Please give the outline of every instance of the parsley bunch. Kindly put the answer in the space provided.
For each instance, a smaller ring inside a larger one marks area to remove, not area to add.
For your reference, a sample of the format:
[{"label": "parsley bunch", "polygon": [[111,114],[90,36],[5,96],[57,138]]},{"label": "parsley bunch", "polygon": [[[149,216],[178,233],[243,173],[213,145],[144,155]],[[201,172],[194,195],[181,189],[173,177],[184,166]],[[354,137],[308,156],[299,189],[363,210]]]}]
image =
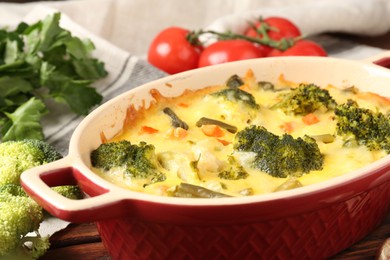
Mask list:
[{"label": "parsley bunch", "polygon": [[91,53],[95,48],[92,42],[75,37],[67,30],[60,27],[59,23],[61,16],[59,12],[31,25],[20,23],[15,30],[0,29],[0,132],[2,141],[27,139],[25,138],[44,139],[43,129],[40,120],[48,111],[44,101],[51,98],[57,102],[67,104],[72,111],[79,115],[87,115],[91,109],[102,101],[102,97],[91,84],[95,81],[107,75],[103,62],[93,58]]}]

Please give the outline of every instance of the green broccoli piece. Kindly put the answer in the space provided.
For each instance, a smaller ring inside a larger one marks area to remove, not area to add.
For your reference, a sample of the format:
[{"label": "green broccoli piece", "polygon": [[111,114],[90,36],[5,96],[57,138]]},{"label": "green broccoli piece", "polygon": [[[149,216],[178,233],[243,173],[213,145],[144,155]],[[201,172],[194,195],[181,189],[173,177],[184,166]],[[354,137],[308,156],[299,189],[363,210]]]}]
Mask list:
[{"label": "green broccoli piece", "polygon": [[347,102],[336,107],[335,112],[337,124],[336,127],[336,134],[345,138],[345,144],[350,143],[355,141],[358,145],[364,145],[371,150],[383,150],[390,154],[390,114],[385,115],[385,114],[379,112],[375,112],[369,109],[364,108],[360,108],[356,102],[352,100],[348,100]]},{"label": "green broccoli piece", "polygon": [[[20,176],[23,171],[34,167],[60,159],[62,155],[56,151],[54,147],[40,140],[26,139],[27,140],[11,141],[0,143],[0,258],[11,259],[36,259],[44,254],[50,245],[48,237],[40,237],[38,230],[40,223],[43,221],[44,211],[39,205],[28,196],[20,185]],[[66,196],[68,195],[75,199],[79,188],[75,186],[59,186],[57,189]],[[26,236],[31,232],[35,232],[37,236]]]},{"label": "green broccoli piece", "polygon": [[83,198],[83,195],[79,187],[78,186],[70,185],[63,185],[65,186],[60,186],[52,187],[52,189],[61,195],[69,199],[77,200]]},{"label": "green broccoli piece", "polygon": [[253,95],[245,91],[238,88],[226,88],[219,91],[211,93],[210,95],[214,97],[221,97],[225,100],[235,103],[241,103],[248,107],[252,109],[259,109],[259,105],[257,104],[255,99]]},{"label": "green broccoli piece", "polygon": [[0,194],[8,194],[13,196],[17,196],[26,197],[28,196],[24,190],[20,185],[12,184],[6,184],[1,186],[0,187]]},{"label": "green broccoli piece", "polygon": [[[33,200],[28,196],[20,185],[14,184],[7,184],[0,187],[0,259],[37,259],[43,255],[50,248],[49,236],[45,237],[41,237],[38,231],[39,225],[43,220],[45,211]],[[59,186],[52,188],[65,197],[72,199],[80,199],[82,196],[80,190],[77,186]],[[27,234],[31,232],[36,235]]]},{"label": "green broccoli piece", "polygon": [[145,185],[166,180],[165,170],[158,161],[154,146],[145,142],[140,142],[139,145],[131,144],[129,141],[123,140],[121,141],[102,144],[96,149],[91,152],[91,163],[93,167],[102,169],[106,171],[113,169],[122,170],[124,175],[132,178],[145,180]]},{"label": "green broccoli piece", "polygon": [[[48,238],[40,238],[39,235],[30,239],[26,235],[31,232],[37,232],[40,224],[43,220],[43,209],[34,201],[29,197],[22,194],[20,196],[11,194],[15,192],[19,193],[17,186],[12,187],[12,185],[3,189],[0,193],[0,257],[4,257],[8,259],[17,255],[21,259],[22,257],[32,259],[30,258],[36,259],[43,255],[49,247],[50,245]],[[29,246],[25,243],[29,242]]]},{"label": "green broccoli piece", "polygon": [[9,183],[18,184],[22,172],[30,168],[51,162],[62,158],[61,154],[57,152],[55,148],[43,141],[32,139],[25,139],[27,140],[11,141],[0,143],[0,185],[9,184]]},{"label": "green broccoli piece", "polygon": [[95,150],[91,154],[91,162],[94,167],[103,169],[103,170],[107,171],[115,167],[121,166],[126,164],[129,151],[133,150],[131,142],[125,141],[121,141],[119,142],[113,142],[102,144]]},{"label": "green broccoli piece", "polygon": [[284,113],[288,114],[301,115],[305,115],[314,112],[318,110],[324,111],[333,110],[337,104],[336,102],[330,94],[328,90],[323,89],[314,84],[300,84],[298,88],[293,88],[286,93],[284,92],[278,95],[281,100],[270,108],[277,109],[281,109]]},{"label": "green broccoli piece", "polygon": [[211,93],[210,96],[217,97],[217,98],[222,97],[224,100],[235,103],[241,103],[253,109],[258,109],[259,107],[253,95],[247,92],[240,89],[238,88],[243,85],[244,85],[244,81],[237,75],[233,75],[227,80],[226,84],[226,88],[216,92]]},{"label": "green broccoli piece", "polygon": [[263,171],[275,177],[283,178],[291,176],[297,177],[314,170],[318,170],[322,169],[323,163],[323,156],[321,153],[315,140],[309,136],[299,137],[295,139],[290,135],[286,134],[279,136],[269,132],[264,127],[252,125],[237,133],[233,142],[233,147],[235,151],[242,152],[248,152],[253,153],[254,157],[253,161],[251,161],[252,167]]},{"label": "green broccoli piece", "polygon": [[248,177],[249,175],[248,173],[242,165],[240,165],[236,158],[233,156],[229,156],[227,161],[229,163],[227,168],[226,168],[222,171],[218,173],[218,177],[222,179],[231,180],[235,180],[244,179]]},{"label": "green broccoli piece", "polygon": [[22,252],[24,256],[25,254],[26,249],[33,259],[37,259],[44,255],[50,247],[50,238],[49,236],[41,237],[41,235],[37,232],[35,232],[35,236],[25,236],[22,240],[24,251],[20,252],[21,251],[18,251],[20,255]]}]

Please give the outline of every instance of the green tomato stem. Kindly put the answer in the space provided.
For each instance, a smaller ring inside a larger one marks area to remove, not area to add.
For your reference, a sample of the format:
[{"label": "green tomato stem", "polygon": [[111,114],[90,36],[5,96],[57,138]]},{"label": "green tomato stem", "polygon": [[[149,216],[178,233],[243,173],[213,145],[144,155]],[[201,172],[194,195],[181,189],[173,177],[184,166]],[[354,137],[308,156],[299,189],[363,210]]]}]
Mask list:
[{"label": "green tomato stem", "polygon": [[198,46],[203,44],[199,40],[199,36],[206,34],[211,34],[217,36],[219,40],[229,40],[240,39],[257,44],[268,46],[272,48],[277,49],[283,51],[289,48],[294,45],[296,41],[300,40],[303,37],[289,38],[284,38],[278,41],[277,40],[273,40],[268,36],[268,31],[277,29],[264,23],[257,27],[256,29],[254,25],[251,25],[258,33],[260,37],[251,37],[241,34],[234,33],[230,31],[226,32],[219,32],[212,30],[207,30],[191,31],[187,36],[187,40],[193,45]]}]

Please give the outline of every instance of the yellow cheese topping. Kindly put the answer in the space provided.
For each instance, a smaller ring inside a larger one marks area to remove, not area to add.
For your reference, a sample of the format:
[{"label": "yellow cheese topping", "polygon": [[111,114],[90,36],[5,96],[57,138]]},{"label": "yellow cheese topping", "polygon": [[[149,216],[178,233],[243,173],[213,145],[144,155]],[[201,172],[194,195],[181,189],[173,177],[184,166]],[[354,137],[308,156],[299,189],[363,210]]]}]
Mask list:
[{"label": "yellow cheese topping", "polygon": [[[307,123],[302,115],[285,114],[282,110],[272,108],[280,99],[280,94],[299,85],[288,82],[281,78],[280,82],[275,83],[277,90],[272,91],[259,88],[253,73],[249,72],[241,78],[246,83],[239,88],[252,94],[259,106],[259,109],[249,109],[244,105],[207,95],[227,87],[224,85],[207,87],[198,91],[188,91],[178,97],[170,98],[163,97],[156,91],[152,94],[157,98],[150,107],[146,108],[133,109],[132,120],[128,120],[122,132],[107,142],[114,142],[122,140],[128,140],[133,144],[144,142],[154,145],[160,164],[168,171],[165,181],[144,185],[137,180],[124,176],[123,172],[113,170],[109,171],[103,171],[99,169],[93,169],[97,174],[119,186],[133,190],[152,194],[169,196],[179,183],[187,183],[196,185],[231,196],[242,196],[269,193],[282,189],[288,178],[282,178],[274,177],[251,166],[244,157],[239,161],[248,173],[246,178],[235,180],[222,179],[218,175],[227,163],[227,158],[234,153],[232,144],[235,134],[214,125],[196,126],[197,121],[203,117],[215,119],[236,127],[239,131],[250,125],[257,125],[265,127],[269,132],[277,135],[290,134],[295,138],[305,136],[331,135],[336,137],[330,142],[317,142],[319,148],[324,157],[323,169],[309,172],[293,180],[304,186],[330,179],[352,171],[368,164],[385,156],[386,151],[371,151],[364,146],[345,147],[343,139],[335,135],[336,123],[333,110],[313,112],[311,120]],[[354,100],[361,106],[388,114],[390,101],[375,94],[355,91],[346,91],[340,88],[332,86],[320,86],[326,89],[339,105],[350,99]],[[171,126],[171,118],[162,111],[168,106],[183,121],[188,124],[188,130]]]}]

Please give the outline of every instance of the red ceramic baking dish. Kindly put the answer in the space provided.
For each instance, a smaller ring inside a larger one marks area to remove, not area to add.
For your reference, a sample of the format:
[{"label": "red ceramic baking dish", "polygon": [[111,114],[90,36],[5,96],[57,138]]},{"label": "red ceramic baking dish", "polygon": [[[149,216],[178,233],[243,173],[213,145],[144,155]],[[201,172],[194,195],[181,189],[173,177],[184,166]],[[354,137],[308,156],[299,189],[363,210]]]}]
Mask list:
[{"label": "red ceramic baking dish", "polygon": [[[286,79],[296,82],[312,82],[319,85],[354,86],[364,91],[371,91],[390,98],[390,71],[382,66],[372,64],[372,60],[381,59],[376,63],[387,66],[388,60],[384,58],[389,52],[368,61],[352,61],[332,58],[308,57],[265,58],[229,63],[190,71],[166,77],[131,90],[107,102],[95,110],[82,121],[75,131],[70,142],[69,153],[64,159],[29,170],[22,175],[21,182],[26,191],[49,212],[59,218],[73,222],[95,222],[103,242],[113,259],[320,259],[329,257],[346,248],[363,237],[380,223],[390,207],[390,156],[381,159],[368,166],[327,181],[291,190],[268,194],[235,198],[204,199],[164,197],[134,192],[111,184],[91,171],[90,152],[101,144],[103,135],[110,139],[122,129],[130,104],[137,106],[151,99],[149,91],[156,88],[165,96],[175,96],[187,89],[198,89],[211,85],[224,83],[232,74],[244,75],[248,69],[252,69],[257,79],[275,82],[281,73]],[[77,201],[66,199],[53,191],[48,187],[77,183],[86,195],[85,199]]]}]

